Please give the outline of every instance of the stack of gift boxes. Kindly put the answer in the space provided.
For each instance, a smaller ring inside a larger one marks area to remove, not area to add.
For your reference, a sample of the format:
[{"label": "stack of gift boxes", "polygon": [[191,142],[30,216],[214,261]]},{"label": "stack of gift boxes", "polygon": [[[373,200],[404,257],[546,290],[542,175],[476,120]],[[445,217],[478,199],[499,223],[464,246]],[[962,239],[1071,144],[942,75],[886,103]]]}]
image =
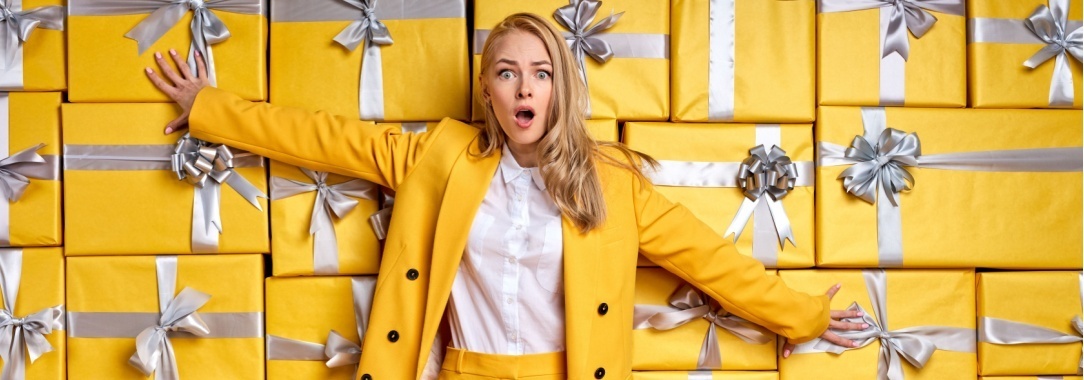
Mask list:
[{"label": "stack of gift boxes", "polygon": [[912,379],[1080,378],[1082,262],[1081,0],[810,1],[714,0],[541,1],[453,0],[426,1],[250,0],[199,1],[3,0],[6,41],[0,54],[0,150],[0,247],[0,329],[5,379],[114,378],[351,379],[355,372],[380,262],[381,242],[388,233],[394,194],[370,182],[272,161],[238,150],[160,131],[181,112],[142,75],[143,68],[156,66],[154,53],[206,56],[211,82],[246,99],[353,116],[394,133],[424,133],[443,117],[482,122],[477,80],[481,50],[493,24],[518,11],[543,15],[567,35],[589,90],[589,129],[598,140],[621,141],[661,162],[647,172],[660,193],[681,204],[793,288],[815,294],[842,283],[831,308],[861,310],[869,329],[844,333],[860,347],[840,347],[819,339],[799,344],[790,358],[780,359],[781,338],[722,309],[701,292],[643,258],[638,262],[631,365],[636,379],[816,379],[830,377]]}]

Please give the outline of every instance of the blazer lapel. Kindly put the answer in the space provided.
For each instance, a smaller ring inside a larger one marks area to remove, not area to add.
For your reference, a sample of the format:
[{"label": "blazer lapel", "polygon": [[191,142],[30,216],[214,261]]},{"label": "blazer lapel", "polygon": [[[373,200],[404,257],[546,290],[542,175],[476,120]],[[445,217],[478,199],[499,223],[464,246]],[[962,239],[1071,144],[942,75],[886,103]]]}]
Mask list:
[{"label": "blazer lapel", "polygon": [[582,235],[575,224],[562,216],[562,224],[564,275],[566,342],[566,355],[569,368],[586,368],[587,363],[572,363],[578,359],[586,360],[589,355],[592,324],[595,318],[584,318],[585,310],[596,310],[598,305],[595,306],[598,272],[608,268],[597,268],[600,245],[598,228]]}]

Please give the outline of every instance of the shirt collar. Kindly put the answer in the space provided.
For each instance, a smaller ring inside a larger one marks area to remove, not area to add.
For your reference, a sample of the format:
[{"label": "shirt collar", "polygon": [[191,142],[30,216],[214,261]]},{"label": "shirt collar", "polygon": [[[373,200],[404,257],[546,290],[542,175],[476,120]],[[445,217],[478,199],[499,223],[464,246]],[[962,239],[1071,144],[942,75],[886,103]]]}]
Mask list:
[{"label": "shirt collar", "polygon": [[502,149],[502,155],[500,161],[500,169],[504,182],[508,183],[518,177],[524,172],[529,172],[531,176],[532,181],[537,188],[544,191],[546,187],[540,172],[539,168],[522,168],[511,153],[506,143]]}]

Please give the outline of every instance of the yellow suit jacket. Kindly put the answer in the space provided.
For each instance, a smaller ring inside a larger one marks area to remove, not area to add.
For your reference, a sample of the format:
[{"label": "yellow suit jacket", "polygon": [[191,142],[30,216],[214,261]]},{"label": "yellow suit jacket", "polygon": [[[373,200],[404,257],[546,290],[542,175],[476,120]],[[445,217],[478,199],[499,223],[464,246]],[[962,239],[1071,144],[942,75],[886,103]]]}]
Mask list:
[{"label": "yellow suit jacket", "polygon": [[[499,165],[500,151],[488,157],[477,157],[479,129],[447,118],[426,134],[414,134],[379,128],[348,118],[245,101],[224,91],[208,88],[199,92],[189,120],[193,137],[227,145],[295,165],[364,179],[396,190],[396,204],[379,271],[372,311],[363,344],[359,375],[364,380],[409,379],[420,376],[440,324],[473,218]],[[638,252],[714,297],[726,310],[799,342],[817,337],[827,329],[829,308],[826,296],[815,297],[789,289],[776,277],[766,276],[762,264],[738,252],[682,206],[672,203],[626,170],[600,163],[598,168],[607,207],[607,217],[602,227],[583,234],[566,218],[563,223],[566,353],[569,379],[590,379],[603,370],[606,378],[624,379],[630,376],[635,271]]]}]

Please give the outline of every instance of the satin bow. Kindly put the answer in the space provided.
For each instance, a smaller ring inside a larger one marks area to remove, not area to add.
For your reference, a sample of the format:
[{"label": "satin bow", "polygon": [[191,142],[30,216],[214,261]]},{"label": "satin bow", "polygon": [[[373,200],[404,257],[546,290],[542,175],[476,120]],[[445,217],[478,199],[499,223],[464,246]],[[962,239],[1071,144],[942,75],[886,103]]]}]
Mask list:
[{"label": "satin bow", "polygon": [[362,10],[364,17],[360,20],[354,21],[341,31],[333,40],[337,42],[351,51],[355,50],[358,46],[364,42],[367,48],[370,44],[385,45],[391,45],[393,41],[387,28],[376,16],[375,11],[375,5],[377,0],[341,0],[351,5]]},{"label": "satin bow", "polygon": [[46,164],[45,159],[35,152],[45,146],[45,144],[38,144],[38,145],[25,149],[5,158],[0,159],[0,190],[9,202],[15,202],[19,200],[28,186],[30,182],[28,177],[35,177],[35,174],[28,170],[30,166]]},{"label": "satin bow", "polygon": [[876,145],[871,145],[863,136],[856,136],[852,141],[851,146],[846,149],[844,156],[857,162],[842,172],[837,178],[841,178],[846,191],[872,204],[875,203],[878,185],[888,197],[893,206],[899,206],[899,192],[911,190],[914,184],[914,178],[904,167],[917,165],[921,151],[918,136],[914,133],[906,133],[897,129],[886,128],[879,136]]},{"label": "satin bow", "polygon": [[324,352],[327,359],[326,366],[330,368],[360,363],[361,348],[359,345],[345,338],[334,330],[330,330],[327,341],[324,347]]},{"label": "satin bow", "polygon": [[729,236],[733,233],[735,242],[739,238],[759,202],[765,202],[770,211],[781,248],[788,239],[794,245],[794,239],[788,216],[779,201],[789,193],[794,187],[798,177],[798,168],[787,155],[785,151],[774,145],[768,151],[762,144],[750,149],[750,156],[744,160],[740,166],[738,176],[738,182],[746,198],[736,213],[723,236]]},{"label": "satin bow", "polygon": [[965,15],[963,2],[959,0],[818,0],[820,12],[838,12],[880,8],[887,7],[891,8],[888,24],[883,37],[882,59],[894,52],[898,54],[906,61],[909,57],[909,48],[908,31],[917,38],[922,38],[938,20],[928,11],[934,11],[961,16]]},{"label": "satin bow", "polygon": [[1041,4],[1024,22],[1025,26],[1046,45],[1024,62],[1025,66],[1032,69],[1055,57],[1055,65],[1049,96],[1049,104],[1053,106],[1069,106],[1073,104],[1075,95],[1072,70],[1066,57],[1071,56],[1079,62],[1084,54],[1084,27],[1079,27],[1072,31],[1067,30],[1068,10],[1068,0],[1050,0],[1050,7]]},{"label": "satin bow", "polygon": [[[586,75],[585,54],[600,63],[605,63],[613,57],[614,53],[609,43],[594,36],[615,25],[624,12],[611,15],[602,19],[593,26],[591,24],[602,4],[601,1],[591,0],[570,0],[570,4],[559,8],[555,11],[553,16],[557,23],[570,31],[572,35],[566,36],[566,40],[580,67],[580,77],[586,88],[588,84]],[[590,104],[586,112],[590,115]]]},{"label": "satin bow", "polygon": [[190,9],[193,13],[190,28],[192,41],[190,47],[187,61],[193,73],[196,73],[195,57],[193,53],[197,51],[204,57],[207,69],[208,78],[212,85],[216,84],[214,59],[209,46],[223,42],[231,36],[230,32],[222,20],[217,17],[209,8],[214,8],[214,1],[206,2],[202,0],[166,0],[166,5],[158,8],[125,34],[125,37],[137,40],[138,54],[142,54],[148,49],[176,24]]},{"label": "satin bow", "polygon": [[41,28],[57,30],[63,30],[65,11],[63,6],[45,6],[23,11],[11,11],[10,0],[1,0],[0,5],[0,21],[4,24],[0,29],[0,46],[5,70],[11,69],[15,62],[17,49],[27,41],[35,28]]},{"label": "satin bow", "polygon": [[136,352],[129,358],[129,364],[140,370],[143,374],[148,376],[154,373],[156,380],[179,380],[179,375],[172,345],[168,334],[172,332],[181,332],[188,333],[198,336],[207,336],[210,332],[209,328],[196,311],[212,298],[208,294],[186,287],[176,297],[171,300],[163,311],[158,325],[148,327],[141,331],[136,338]]},{"label": "satin bow", "polygon": [[44,354],[53,351],[54,348],[45,337],[55,329],[63,329],[64,311],[63,306],[58,305],[29,315],[23,318],[15,318],[8,309],[0,309],[0,354],[5,364],[0,376],[1,380],[21,380],[25,377],[27,355],[31,364]]}]

